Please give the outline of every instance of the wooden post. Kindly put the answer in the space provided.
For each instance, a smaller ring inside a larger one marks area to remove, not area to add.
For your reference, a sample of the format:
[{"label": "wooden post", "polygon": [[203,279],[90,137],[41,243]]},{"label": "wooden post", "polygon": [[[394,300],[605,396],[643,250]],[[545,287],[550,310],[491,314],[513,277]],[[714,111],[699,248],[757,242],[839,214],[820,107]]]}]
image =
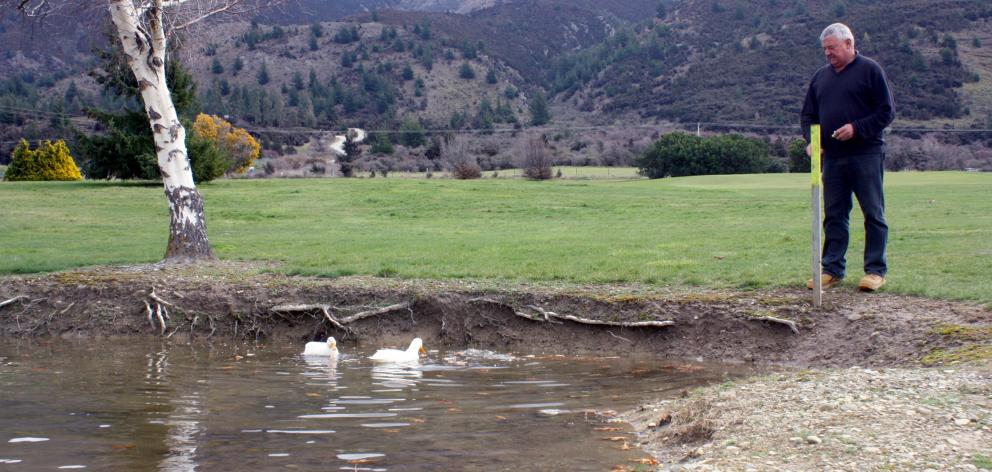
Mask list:
[{"label": "wooden post", "polygon": [[810,130],[811,156],[811,187],[812,209],[812,275],[814,296],[813,301],[814,307],[820,308],[822,304],[822,251],[821,184],[821,130],[819,125],[812,125]]}]

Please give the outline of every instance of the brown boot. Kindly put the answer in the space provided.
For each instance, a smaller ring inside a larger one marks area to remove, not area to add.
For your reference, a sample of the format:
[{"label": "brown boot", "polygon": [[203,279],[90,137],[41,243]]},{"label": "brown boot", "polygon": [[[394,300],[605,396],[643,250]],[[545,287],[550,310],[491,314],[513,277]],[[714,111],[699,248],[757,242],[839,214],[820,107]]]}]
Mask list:
[{"label": "brown boot", "polygon": [[[832,275],[828,273],[821,273],[821,288],[825,290],[829,289],[841,283],[843,279]],[[810,279],[807,283],[807,288],[812,290],[814,287],[814,280]]]},{"label": "brown boot", "polygon": [[862,291],[872,292],[876,291],[884,285],[886,281],[884,277],[878,274],[869,273],[859,280],[858,289]]}]

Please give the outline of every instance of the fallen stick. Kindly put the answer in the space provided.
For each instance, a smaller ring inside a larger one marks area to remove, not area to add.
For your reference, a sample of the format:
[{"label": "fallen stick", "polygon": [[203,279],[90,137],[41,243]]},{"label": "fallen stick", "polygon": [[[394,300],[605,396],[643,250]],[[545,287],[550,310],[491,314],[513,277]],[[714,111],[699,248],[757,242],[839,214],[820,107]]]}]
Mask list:
[{"label": "fallen stick", "polygon": [[23,296],[17,296],[13,298],[0,302],[0,308],[2,308],[7,305],[17,302],[23,299],[27,299],[27,297],[22,295]]},{"label": "fallen stick", "polygon": [[794,321],[789,320],[770,316],[762,316],[758,317],[750,317],[751,320],[761,321],[765,321],[778,324],[784,325],[788,327],[796,334],[800,334],[797,325]]}]

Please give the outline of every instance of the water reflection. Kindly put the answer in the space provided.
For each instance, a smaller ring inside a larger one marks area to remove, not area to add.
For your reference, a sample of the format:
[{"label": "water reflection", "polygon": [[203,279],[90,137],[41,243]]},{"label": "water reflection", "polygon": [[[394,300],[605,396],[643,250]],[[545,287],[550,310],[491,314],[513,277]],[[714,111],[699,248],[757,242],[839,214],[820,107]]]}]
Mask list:
[{"label": "water reflection", "polygon": [[261,348],[246,353],[243,347],[130,345],[118,349],[109,345],[59,343],[45,346],[0,344],[0,412],[0,464],[18,464],[24,471],[82,465],[92,470],[158,470],[162,471],[322,469],[407,471],[412,470],[531,470],[537,463],[545,470],[606,470],[639,455],[596,437],[600,419],[582,412],[602,408],[623,409],[645,399],[703,382],[723,379],[724,370],[676,368],[651,361],[592,358],[537,358],[478,351],[432,354],[421,364],[371,364],[360,351],[339,357],[303,357],[289,348]]},{"label": "water reflection", "polygon": [[390,364],[373,364],[371,374],[372,384],[383,387],[388,390],[379,390],[378,393],[393,392],[399,392],[405,389],[415,389],[420,381],[423,377],[423,369],[421,365],[417,364]]}]

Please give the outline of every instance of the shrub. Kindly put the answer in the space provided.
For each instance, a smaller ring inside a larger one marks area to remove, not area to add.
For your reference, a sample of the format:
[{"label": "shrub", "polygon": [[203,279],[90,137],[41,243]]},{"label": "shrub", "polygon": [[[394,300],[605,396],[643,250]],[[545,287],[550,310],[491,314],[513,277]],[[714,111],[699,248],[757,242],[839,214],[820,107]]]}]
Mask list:
[{"label": "shrub", "polygon": [[640,173],[650,178],[655,178],[697,175],[763,173],[774,169],[774,163],[770,157],[767,142],[738,135],[723,135],[705,138],[683,133],[671,133],[658,140],[635,161]]},{"label": "shrub", "polygon": [[187,152],[193,176],[195,182],[200,183],[211,181],[223,175],[227,170],[230,164],[230,161],[225,153],[212,141],[206,138],[199,136],[195,133],[191,133],[188,137],[186,142],[187,146]]},{"label": "shrub", "polygon": [[546,143],[542,136],[531,136],[525,138],[518,143],[517,156],[517,165],[522,168],[522,173],[525,178],[536,180],[547,180],[553,178],[552,161],[551,153]]},{"label": "shrub", "polygon": [[789,167],[789,171],[794,173],[803,172],[810,172],[811,168],[811,162],[809,157],[806,153],[806,148],[807,144],[805,140],[799,139],[795,139],[789,143],[788,147]]},{"label": "shrub", "polygon": [[457,136],[442,146],[442,157],[448,166],[453,177],[457,179],[474,179],[481,178],[481,169],[475,156],[470,153],[468,141],[464,136]]},{"label": "shrub", "polygon": [[59,140],[54,143],[46,140],[35,150],[31,150],[27,141],[22,139],[13,152],[12,161],[3,178],[9,181],[73,181],[82,180],[81,174],[70,153],[68,148],[63,140]]},{"label": "shrub", "polygon": [[219,117],[200,113],[196,118],[193,128],[193,133],[199,137],[213,142],[218,151],[222,153],[224,160],[229,165],[222,172],[240,173],[244,172],[253,165],[260,155],[261,146],[253,136],[243,129],[235,127],[225,120]]}]

